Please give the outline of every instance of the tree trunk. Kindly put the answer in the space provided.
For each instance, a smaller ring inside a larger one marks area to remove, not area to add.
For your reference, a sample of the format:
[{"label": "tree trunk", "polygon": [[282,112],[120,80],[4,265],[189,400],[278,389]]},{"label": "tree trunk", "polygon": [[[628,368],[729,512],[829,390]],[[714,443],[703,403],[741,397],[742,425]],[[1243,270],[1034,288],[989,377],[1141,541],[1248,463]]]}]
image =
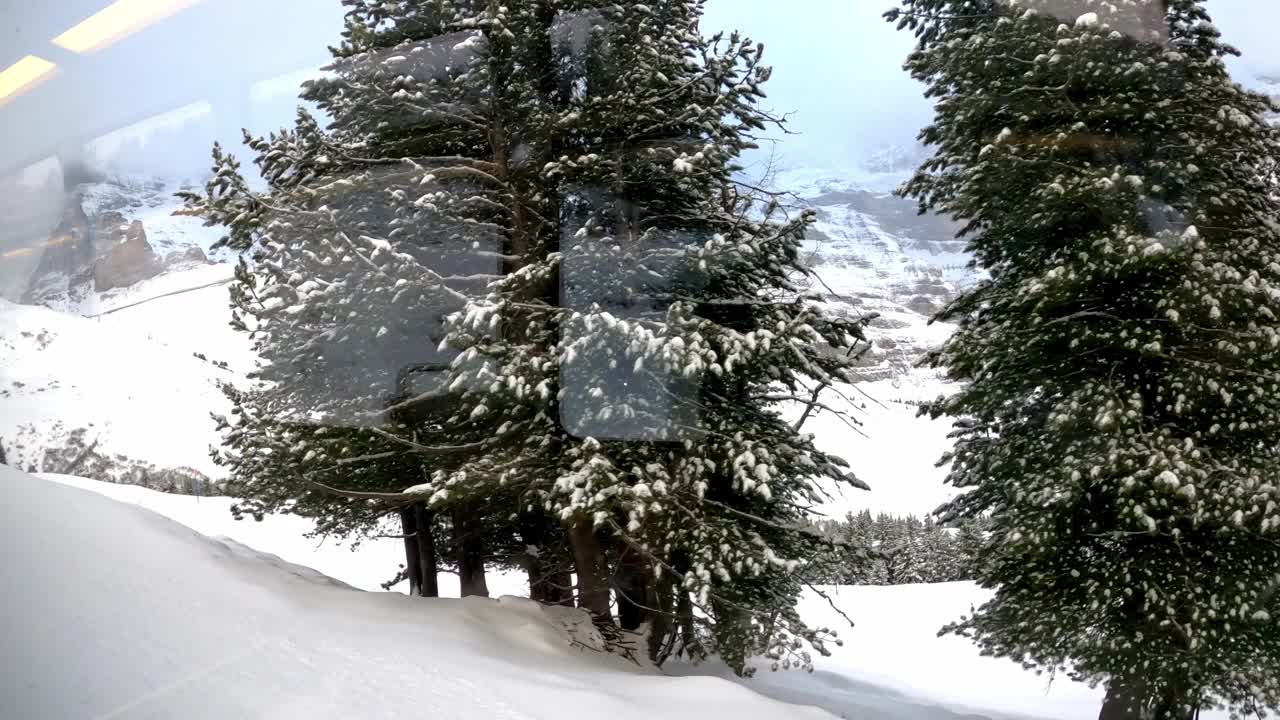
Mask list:
[{"label": "tree trunk", "polygon": [[570,571],[559,556],[550,554],[543,548],[544,553],[537,556],[526,556],[525,561],[529,584],[530,598],[540,603],[573,607],[574,601],[572,590],[573,579]]},{"label": "tree trunk", "polygon": [[460,585],[460,593],[462,597],[474,596],[489,597],[485,573],[483,529],[475,519],[474,502],[466,502],[455,508],[452,514],[457,565]]},{"label": "tree trunk", "polygon": [[555,585],[556,560],[548,547],[548,529],[546,517],[534,512],[526,512],[521,515],[521,539],[526,548],[522,560],[527,572],[529,587],[529,597],[536,602],[554,604],[559,603],[561,592]]},{"label": "tree trunk", "polygon": [[613,575],[613,586],[616,597],[620,625],[623,630],[637,631],[652,613],[648,609],[648,591],[647,564],[641,552],[620,540],[617,545],[619,559],[616,571]]},{"label": "tree trunk", "polygon": [[427,509],[424,502],[418,502],[413,505],[413,512],[417,529],[416,542],[416,549],[419,560],[419,569],[421,577],[421,596],[426,597],[439,597],[438,578],[438,560],[434,541],[433,528],[434,512]]},{"label": "tree trunk", "polygon": [[674,576],[669,570],[656,577],[649,577],[649,605],[657,611],[651,613],[647,648],[650,659],[659,667],[665,661],[674,642]]},{"label": "tree trunk", "polygon": [[578,584],[578,606],[587,610],[600,619],[611,619],[610,600],[609,573],[604,551],[590,519],[582,515],[578,515],[570,529],[570,542],[573,552]]},{"label": "tree trunk", "polygon": [[701,659],[707,655],[697,635],[694,619],[692,601],[687,590],[677,586],[675,591],[676,597],[676,616],[679,626],[681,652],[686,658]]},{"label": "tree trunk", "polygon": [[558,563],[553,572],[547,591],[548,595],[547,600],[548,604],[556,604],[568,607],[574,607],[573,586],[573,580],[572,573],[566,564]]},{"label": "tree trunk", "polygon": [[1169,689],[1162,698],[1155,702],[1151,715],[1154,720],[1195,720],[1200,693],[1191,691],[1189,681],[1184,677],[1179,678],[1177,684]]},{"label": "tree trunk", "polygon": [[400,509],[399,513],[401,518],[403,539],[405,550],[405,559],[406,575],[409,581],[409,596],[416,597],[422,595],[422,569],[418,547],[416,516],[412,508],[406,507]]},{"label": "tree trunk", "polygon": [[1099,720],[1148,720],[1149,715],[1146,711],[1147,704],[1142,684],[1113,679],[1108,686],[1106,695],[1099,716]]}]

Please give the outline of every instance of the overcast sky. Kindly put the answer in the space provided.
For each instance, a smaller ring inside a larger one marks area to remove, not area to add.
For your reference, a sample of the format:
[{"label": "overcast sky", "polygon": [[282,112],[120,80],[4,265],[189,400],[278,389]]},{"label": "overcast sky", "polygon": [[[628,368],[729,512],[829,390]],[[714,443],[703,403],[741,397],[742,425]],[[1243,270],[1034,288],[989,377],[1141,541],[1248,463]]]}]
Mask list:
[{"label": "overcast sky", "polygon": [[[900,68],[913,43],[909,33],[897,31],[880,17],[894,2],[887,0],[709,0],[703,30],[738,29],[766,45],[766,61],[774,67],[774,79],[767,85],[769,109],[790,115],[793,135],[779,136],[784,165],[838,169],[856,163],[861,156],[887,144],[909,144],[931,113],[919,87]],[[99,147],[118,148],[116,155],[134,157],[130,172],[146,172],[144,167],[164,160],[190,165],[193,157],[203,169],[209,141],[214,135],[238,135],[238,128],[246,125],[259,134],[291,122],[297,85],[308,73],[304,66],[271,82],[260,83],[247,93],[252,99],[234,110],[235,118],[216,117],[218,110],[193,113],[193,105],[177,110],[172,117],[184,118],[182,138],[192,137],[190,153],[162,140],[154,152],[137,151],[136,145],[147,133],[129,129],[106,139]],[[285,33],[273,33],[270,47],[250,47],[208,68],[207,75],[178,79],[207,93],[214,109],[228,105],[218,98],[232,96],[224,86],[237,83],[235,62],[252,64],[263,57],[307,58],[312,65],[325,56],[324,47],[337,41],[342,14],[338,0],[306,0],[310,20]],[[1227,39],[1246,53],[1238,68],[1280,74],[1280,0],[1209,0],[1208,5]],[[174,34],[162,24],[125,40],[121,45],[145,55]],[[201,7],[223,2],[219,20],[235,24],[251,0],[205,0]],[[164,66],[153,66],[156,76],[137,88],[137,93],[164,86]],[[111,102],[128,104],[136,93],[120,93]],[[36,17],[41,6],[35,5],[19,13]]]},{"label": "overcast sky", "polygon": [[[774,76],[768,86],[770,106],[775,110],[795,113],[790,126],[801,134],[783,139],[787,164],[839,167],[886,143],[909,143],[930,117],[930,108],[919,86],[900,67],[914,44],[911,35],[882,20],[882,13],[895,5],[888,0],[709,0],[704,31],[733,27],[766,44],[766,58],[774,67]],[[1280,73],[1280,0],[1208,0],[1206,5],[1226,39],[1245,54],[1232,68],[1253,74]]]},{"label": "overcast sky", "polygon": [[703,28],[707,33],[723,28],[735,28],[766,45],[765,58],[775,71],[767,87],[771,109],[791,114],[791,131],[799,133],[782,139],[788,164],[837,166],[887,143],[911,143],[918,128],[929,120],[930,110],[919,86],[900,69],[913,44],[910,34],[898,32],[880,16],[893,4],[880,0],[710,0]]}]

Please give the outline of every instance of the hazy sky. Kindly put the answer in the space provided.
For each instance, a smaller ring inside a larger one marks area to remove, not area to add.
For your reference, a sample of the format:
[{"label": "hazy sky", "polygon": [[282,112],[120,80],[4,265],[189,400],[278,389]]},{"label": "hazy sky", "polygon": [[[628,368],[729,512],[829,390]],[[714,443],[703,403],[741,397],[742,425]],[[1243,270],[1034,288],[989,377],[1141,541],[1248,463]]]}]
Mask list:
[{"label": "hazy sky", "polygon": [[[789,166],[812,166],[836,169],[853,163],[863,154],[889,143],[909,144],[931,113],[919,87],[900,68],[913,43],[909,33],[897,31],[880,16],[895,3],[889,0],[709,0],[703,30],[738,29],[766,45],[766,61],[775,68],[766,106],[777,112],[790,114],[792,135],[779,136],[783,162]],[[245,48],[213,67],[176,79],[205,91],[209,97],[172,113],[172,118],[183,118],[181,137],[161,138],[148,153],[137,148],[145,134],[127,130],[106,141],[135,173],[161,162],[205,165],[209,140],[215,135],[236,135],[241,125],[261,134],[291,122],[297,83],[307,74],[304,66],[245,92],[249,99],[233,109],[234,118],[227,119],[222,98],[233,96],[235,65],[279,57],[306,58],[313,64],[325,56],[324,47],[337,41],[342,14],[338,0],[290,0],[307,4],[309,21],[272,36],[271,46]],[[1247,53],[1240,66],[1254,72],[1280,71],[1280,0],[1211,0],[1207,1],[1227,39]],[[143,55],[155,51],[174,34],[161,25],[129,38],[120,45]],[[229,34],[252,0],[207,0],[203,3],[225,3],[217,21],[233,24],[216,32]],[[139,91],[166,85],[165,66],[152,64],[154,74]],[[212,101],[213,112],[192,116],[191,108]],[[129,103],[131,93],[117,95],[106,102]],[[174,147],[191,137],[191,149]],[[36,4],[20,14],[41,13]]]},{"label": "hazy sky", "polygon": [[774,111],[792,113],[791,130],[801,134],[784,137],[785,158],[789,164],[840,166],[841,162],[887,143],[911,143],[918,128],[929,120],[930,109],[918,86],[900,68],[913,43],[909,33],[898,33],[880,16],[892,4],[883,0],[710,0],[703,28],[709,32],[723,28],[735,28],[766,45],[765,59],[775,70],[768,86],[769,104]]},{"label": "hazy sky", "polygon": [[[766,44],[766,60],[774,66],[774,76],[768,87],[770,104],[774,110],[794,112],[790,128],[802,134],[784,138],[787,164],[838,167],[885,143],[909,143],[930,117],[930,107],[918,86],[900,67],[914,45],[912,36],[882,19],[882,13],[896,4],[890,0],[709,0],[704,29],[735,28]],[[1233,67],[1255,73],[1280,72],[1280,0],[1208,0],[1206,5],[1226,39],[1245,54]]]}]

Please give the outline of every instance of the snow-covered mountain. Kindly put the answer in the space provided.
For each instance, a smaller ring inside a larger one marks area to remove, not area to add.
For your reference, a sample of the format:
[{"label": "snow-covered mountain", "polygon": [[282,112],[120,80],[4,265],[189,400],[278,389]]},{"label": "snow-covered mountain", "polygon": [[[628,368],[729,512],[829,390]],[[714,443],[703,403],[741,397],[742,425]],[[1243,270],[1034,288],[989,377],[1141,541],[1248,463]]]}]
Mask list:
[{"label": "snow-covered mountain", "polygon": [[[44,243],[36,242],[40,257],[23,282],[13,281],[6,290],[10,299],[84,315],[94,314],[111,303],[115,291],[125,289],[167,272],[185,270],[210,262],[210,247],[222,234],[218,228],[205,228],[198,219],[173,214],[178,208],[173,195],[186,184],[146,178],[115,178],[104,181],[77,185],[63,194],[60,215]],[[225,253],[213,259],[227,260]]]},{"label": "snow-covered mountain", "polygon": [[868,189],[855,182],[836,183],[824,182],[800,190],[800,204],[816,211],[818,220],[806,239],[807,262],[816,270],[821,280],[816,290],[826,293],[835,310],[853,315],[876,313],[871,332],[876,346],[869,356],[866,380],[882,380],[908,374],[924,349],[935,345],[949,334],[950,327],[927,325],[929,318],[976,279],[961,242],[954,239],[956,227],[940,217],[918,215],[914,203],[878,189]]},{"label": "snow-covered mountain", "polygon": [[924,353],[944,341],[954,329],[948,324],[929,322],[932,315],[977,279],[964,251],[964,243],[955,239],[956,225],[941,217],[919,214],[915,202],[896,197],[892,191],[906,179],[923,156],[922,148],[894,148],[871,154],[865,162],[852,168],[787,170],[777,174],[772,187],[789,193],[791,205],[816,211],[817,221],[806,239],[806,261],[819,275],[811,290],[824,294],[831,310],[853,316],[876,315],[867,332],[873,346],[863,359],[862,382],[854,386],[835,386],[824,393],[827,408],[812,413],[803,429],[815,434],[819,446],[848,459],[855,474],[872,488],[868,491],[842,491],[823,511],[833,515],[864,508],[896,514],[926,514],[955,494],[942,480],[946,471],[934,466],[948,446],[949,423],[917,417],[918,404],[951,390],[937,372],[917,366]]},{"label": "snow-covered mountain", "polygon": [[106,476],[181,468],[216,477],[208,447],[217,440],[210,412],[225,412],[226,402],[218,383],[242,377],[254,363],[246,337],[230,329],[227,288],[234,267],[207,252],[220,233],[189,217],[174,216],[176,183],[134,179],[83,184],[65,193],[60,219],[44,239],[34,235],[23,249],[32,248],[23,277],[9,277],[7,299],[0,298],[0,438],[10,462],[25,468],[58,470],[75,461],[82,473]]}]

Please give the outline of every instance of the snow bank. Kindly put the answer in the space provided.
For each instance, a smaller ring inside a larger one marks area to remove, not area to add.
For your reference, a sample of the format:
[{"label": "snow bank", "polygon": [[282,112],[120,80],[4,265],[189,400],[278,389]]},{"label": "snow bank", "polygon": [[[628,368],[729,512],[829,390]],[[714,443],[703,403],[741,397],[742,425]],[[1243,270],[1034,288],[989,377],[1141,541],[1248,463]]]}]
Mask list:
[{"label": "snow bank", "polygon": [[[615,658],[567,649],[563,621],[513,597],[528,592],[523,575],[490,573],[489,586],[502,601],[422,601],[394,593],[359,593],[345,587],[376,591],[403,558],[402,542],[390,539],[368,540],[357,549],[305,538],[310,522],[294,516],[267,516],[263,522],[232,520],[229,499],[168,495],[143,488],[54,475],[34,479],[0,466],[0,538],[14,559],[0,565],[0,578],[19,601],[16,616],[0,617],[0,633],[30,624],[17,618],[51,607],[68,630],[45,629],[36,644],[77,644],[98,663],[117,646],[125,658],[170,653],[195,669],[249,648],[281,664],[281,678],[256,679],[247,686],[255,693],[266,683],[296,695],[308,662],[339,695],[364,676],[422,715],[428,707],[445,708],[444,717],[550,717],[577,702],[517,707],[522,714],[458,714],[416,676],[405,679],[404,691],[422,694],[422,705],[397,696],[396,682],[405,672],[463,673],[467,682],[515,683],[507,696],[520,698],[520,683],[585,690],[604,672],[606,693],[638,699],[634,713],[674,713],[644,694],[699,706],[708,718],[734,717],[714,704],[724,687],[711,675],[785,703],[820,707],[839,717],[867,720],[1065,720],[1096,716],[1103,693],[1061,677],[1038,676],[1007,660],[984,657],[965,639],[936,632],[990,597],[972,583],[823,588],[840,612],[815,593],[804,596],[799,610],[811,624],[837,629],[845,643],[828,658],[817,658],[815,673],[760,671],[754,679],[739,682],[721,665],[666,668],[682,678],[662,682]],[[162,643],[152,649],[145,633],[177,632],[195,646],[214,642],[202,634],[205,621],[230,630],[213,650],[191,657]],[[233,717],[291,717],[315,707],[328,718],[330,695],[302,695],[298,705]],[[820,717],[796,706],[750,706],[744,718]],[[0,681],[0,717],[63,717],[68,715],[8,713],[6,680]],[[378,701],[357,717],[386,717],[398,706]],[[442,595],[458,596],[456,576],[440,575]],[[219,668],[210,683],[226,683],[241,676]],[[166,717],[175,704],[161,703],[153,715],[139,711],[138,717]],[[58,666],[57,657],[43,654],[46,669]],[[175,678],[152,667],[147,677]],[[25,658],[32,642],[14,645]],[[489,681],[476,680],[475,673],[490,673]],[[182,696],[209,690],[206,683]],[[253,665],[269,676],[275,669]],[[91,668],[75,668],[91,679]],[[339,653],[354,653],[348,664]],[[129,636],[134,626],[145,636]]]},{"label": "snow bank", "polygon": [[[858,623],[853,628],[819,596],[806,596],[800,609],[811,623],[837,628],[846,643],[830,658],[819,658],[815,674],[763,671],[741,686],[783,702],[819,706],[838,716],[866,720],[959,720],[1086,717],[1096,713],[1098,693],[1060,679],[1049,693],[1047,681],[1006,661],[979,657],[975,648],[959,637],[936,638],[936,629],[985,599],[986,594],[969,583],[872,588],[844,587],[827,589],[839,608]],[[306,519],[289,516],[267,516],[262,522],[233,520],[229,514],[230,499],[169,495],[134,486],[115,485],[66,476],[45,475],[37,482],[11,472],[0,477],[0,492],[11,492],[10,479],[71,486],[43,493],[74,501],[58,519],[37,518],[45,528],[18,543],[22,555],[57,566],[68,561],[49,557],[44,538],[52,532],[115,532],[113,523],[133,522],[153,511],[217,541],[205,541],[189,533],[183,536],[205,555],[210,551],[262,579],[249,598],[280,585],[342,587],[376,590],[402,559],[402,542],[390,539],[368,540],[356,550],[331,542],[320,543],[302,536],[312,528]],[[209,592],[186,582],[188,572],[208,573],[188,560],[171,559],[155,581],[176,597],[175,611],[189,612],[191,622],[199,622],[209,607],[240,607],[220,590],[216,599],[190,604],[180,598],[185,594]],[[510,597],[499,603],[508,620],[489,617],[467,630],[486,638],[474,652],[489,652],[511,622],[536,625],[546,619]],[[380,597],[397,593],[350,594],[359,599],[340,606],[360,624],[389,607],[400,613],[406,607]],[[523,575],[491,573],[488,582],[493,593],[518,596],[528,591]],[[90,516],[107,526],[82,531],[70,523],[85,512],[84,489],[133,507],[124,507],[96,498]],[[669,671],[690,678],[712,676],[733,680],[725,668],[711,664],[694,668],[673,666]],[[459,604],[425,602],[432,614],[422,622],[464,623],[445,612]],[[98,592],[96,579],[69,568],[63,581]],[[83,559],[108,566],[96,572],[125,572],[107,551]],[[442,595],[458,596],[456,576],[440,575]],[[6,509],[29,504],[5,496],[0,503]],[[611,667],[613,659],[587,655],[587,660]],[[437,660],[432,639],[422,651]],[[518,644],[543,641],[518,638],[503,641]],[[12,586],[25,587],[29,584],[16,575]],[[470,599],[460,605],[493,606]],[[369,671],[380,676],[388,671],[379,667]],[[142,570],[149,583],[155,570]],[[791,718],[791,710],[772,717]],[[172,529],[171,522],[150,519]],[[84,547],[100,547],[90,538]],[[339,631],[324,629],[325,638]],[[628,665],[618,672],[636,671]],[[730,717],[716,712],[707,717]],[[401,623],[397,614],[387,620]]]},{"label": "snow bank", "polygon": [[634,667],[620,658],[573,649],[562,629],[528,601],[515,598],[426,601],[392,593],[358,593],[314,571],[288,564],[233,542],[213,540],[149,511],[0,467],[0,543],[9,553],[0,567],[0,585],[6,589],[6,610],[0,616],[7,670],[0,679],[0,718],[210,718],[381,718],[402,717],[590,720],[730,717],[740,720],[829,717],[817,710],[776,702],[727,681],[708,677],[666,677]]},{"label": "snow bank", "polygon": [[[224,497],[202,498],[164,493],[133,485],[118,485],[65,475],[41,474],[39,478],[91,491],[124,503],[153,511],[208,537],[224,539],[279,557],[282,562],[307,567],[361,590],[380,591],[382,583],[390,579],[404,559],[403,540],[385,538],[365,540],[355,549],[333,540],[321,540],[305,537],[315,527],[311,521],[294,515],[267,515],[262,522],[251,519],[235,520],[229,510],[234,500]],[[491,592],[497,595],[527,595],[527,581],[522,575],[491,573],[488,579]],[[439,578],[440,592],[444,597],[459,597],[457,575],[442,573]],[[390,524],[387,528],[389,535],[400,531]],[[393,589],[407,590],[407,581]]]}]

